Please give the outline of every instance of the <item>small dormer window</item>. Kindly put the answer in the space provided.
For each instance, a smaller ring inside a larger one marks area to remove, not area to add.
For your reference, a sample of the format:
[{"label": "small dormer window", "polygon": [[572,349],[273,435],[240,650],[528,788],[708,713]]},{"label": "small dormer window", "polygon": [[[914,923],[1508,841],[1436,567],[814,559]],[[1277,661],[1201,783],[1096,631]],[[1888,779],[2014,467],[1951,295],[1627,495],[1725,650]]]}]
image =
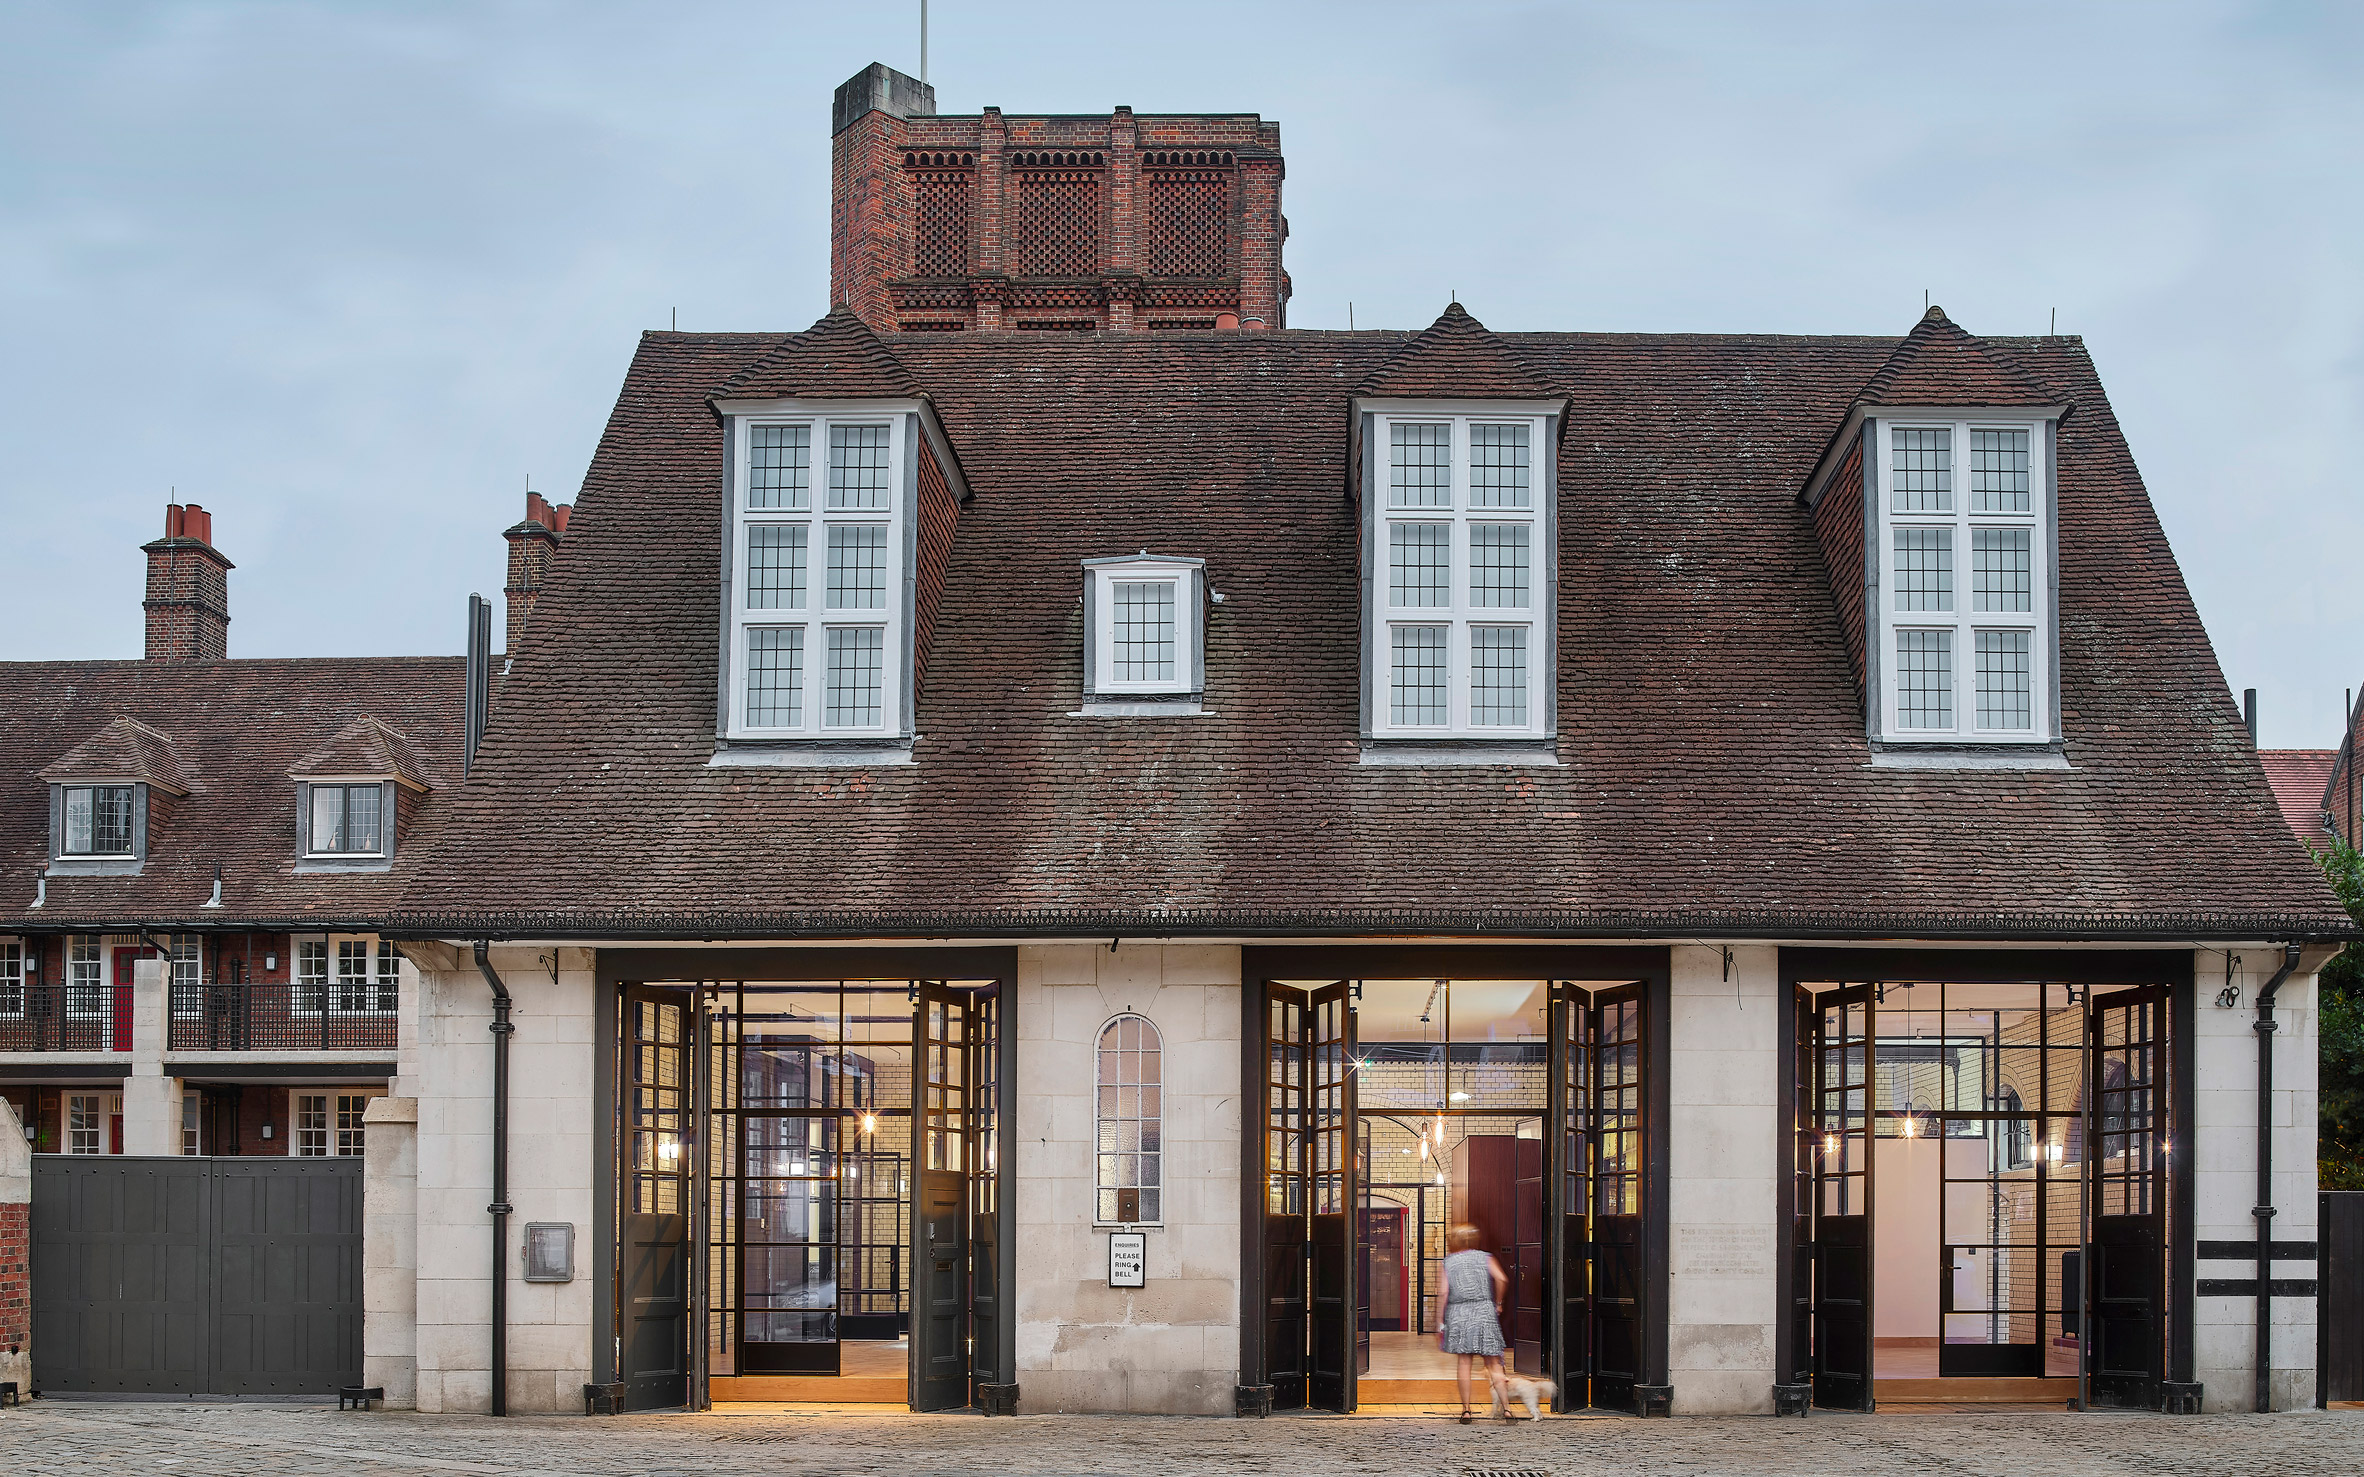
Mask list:
[{"label": "small dormer window", "polygon": [[1366,403],[1366,736],[1375,739],[1534,746],[1555,731],[1552,703],[1554,600],[1554,503],[1548,446],[1552,416],[1524,404],[1485,405]]},{"label": "small dormer window", "polygon": [[736,416],[732,569],[727,596],[730,639],[726,732],[733,739],[893,739],[908,733],[914,466],[910,443],[916,418],[904,407],[837,404],[810,412]]},{"label": "small dormer window", "polygon": [[2033,743],[2053,738],[2052,547],[2044,423],[1998,417],[1900,417],[1876,425],[1879,581],[1877,663],[1882,672],[1881,737],[1892,742]]},{"label": "small dormer window", "polygon": [[312,783],[310,787],[310,854],[316,856],[378,856],[384,854],[383,840],[386,832],[385,787],[381,782],[352,783]]},{"label": "small dormer window", "polygon": [[1194,705],[1204,688],[1203,636],[1205,595],[1203,560],[1155,556],[1145,551],[1135,556],[1084,561],[1085,653],[1084,692],[1088,705],[1105,708],[1108,704]]},{"label": "small dormer window", "polygon": [[63,826],[59,853],[66,857],[117,858],[135,855],[136,785],[70,785],[62,787]]}]

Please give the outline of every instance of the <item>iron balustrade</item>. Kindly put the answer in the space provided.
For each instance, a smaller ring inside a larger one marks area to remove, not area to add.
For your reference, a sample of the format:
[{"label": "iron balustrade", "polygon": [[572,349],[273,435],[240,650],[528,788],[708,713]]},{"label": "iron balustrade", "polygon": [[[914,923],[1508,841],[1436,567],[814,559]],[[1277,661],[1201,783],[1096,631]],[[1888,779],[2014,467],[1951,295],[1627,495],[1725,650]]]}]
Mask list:
[{"label": "iron balustrade", "polygon": [[105,985],[34,984],[11,981],[0,985],[0,1052],[52,1052],[129,1050],[130,1012],[127,990]]},{"label": "iron balustrade", "polygon": [[393,1051],[397,1044],[396,986],[392,980],[329,980],[325,982],[182,983],[171,986],[168,1050],[260,1051],[265,1050]]}]

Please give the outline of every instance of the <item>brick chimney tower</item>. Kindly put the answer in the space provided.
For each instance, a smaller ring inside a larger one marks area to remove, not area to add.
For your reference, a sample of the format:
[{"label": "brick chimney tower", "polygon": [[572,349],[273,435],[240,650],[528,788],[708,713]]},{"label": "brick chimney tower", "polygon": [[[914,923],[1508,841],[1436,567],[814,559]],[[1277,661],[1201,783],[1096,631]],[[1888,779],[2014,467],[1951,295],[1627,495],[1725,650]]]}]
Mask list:
[{"label": "brick chimney tower", "polygon": [[150,661],[187,661],[224,659],[229,615],[227,607],[227,573],[235,566],[211,545],[211,515],[198,504],[167,504],[165,537],[142,546],[148,560],[144,606],[146,629],[145,657]]},{"label": "brick chimney tower", "polygon": [[571,514],[571,504],[550,505],[541,495],[528,490],[525,518],[503,532],[509,547],[504,638],[505,651],[513,654],[518,648],[538,597],[546,583],[558,543],[564,537]]}]

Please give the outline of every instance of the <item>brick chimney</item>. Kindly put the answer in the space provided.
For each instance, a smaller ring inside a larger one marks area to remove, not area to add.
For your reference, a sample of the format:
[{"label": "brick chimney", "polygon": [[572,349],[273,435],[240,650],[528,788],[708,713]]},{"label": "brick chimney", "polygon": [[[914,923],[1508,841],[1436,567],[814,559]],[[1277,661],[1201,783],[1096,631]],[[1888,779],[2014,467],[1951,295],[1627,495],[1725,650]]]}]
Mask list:
[{"label": "brick chimney", "polygon": [[557,545],[565,533],[571,514],[571,504],[550,505],[540,494],[528,491],[525,518],[503,533],[509,545],[504,646],[511,655],[517,650],[535,604],[546,583]]},{"label": "brick chimney", "polygon": [[167,504],[165,537],[142,546],[148,561],[144,607],[146,622],[145,658],[155,661],[199,661],[225,658],[228,623],[227,575],[234,565],[211,545],[211,513],[193,504]]}]

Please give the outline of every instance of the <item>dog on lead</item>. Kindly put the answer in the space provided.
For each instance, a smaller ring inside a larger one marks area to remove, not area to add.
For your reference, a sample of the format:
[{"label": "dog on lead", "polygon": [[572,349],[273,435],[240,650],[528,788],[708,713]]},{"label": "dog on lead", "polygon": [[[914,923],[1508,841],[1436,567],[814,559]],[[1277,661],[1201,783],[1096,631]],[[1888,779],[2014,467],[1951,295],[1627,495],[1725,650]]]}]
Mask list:
[{"label": "dog on lead", "polygon": [[1539,1421],[1544,1411],[1556,1396],[1556,1385],[1548,1378],[1528,1379],[1513,1374],[1507,1375],[1503,1384],[1494,1388],[1492,1411],[1494,1415],[1505,1420],[1512,1419],[1506,1408],[1505,1392],[1524,1405],[1529,1421]]}]

